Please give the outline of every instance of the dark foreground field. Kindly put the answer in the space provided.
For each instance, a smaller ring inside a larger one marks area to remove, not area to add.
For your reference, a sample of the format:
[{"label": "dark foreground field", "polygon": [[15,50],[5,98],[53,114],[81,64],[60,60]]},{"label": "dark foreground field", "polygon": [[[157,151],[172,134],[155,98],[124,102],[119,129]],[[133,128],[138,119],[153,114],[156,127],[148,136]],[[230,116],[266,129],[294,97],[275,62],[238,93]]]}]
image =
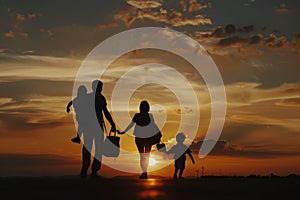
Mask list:
[{"label": "dark foreground field", "polygon": [[268,199],[299,199],[300,178],[295,177],[291,178],[284,177],[280,178],[236,178],[232,177],[228,178],[211,178],[187,179],[175,181],[171,179],[157,178],[150,178],[146,180],[141,180],[134,177],[128,177],[102,178],[92,179],[88,177],[86,180],[82,180],[78,177],[74,176],[64,176],[60,177],[4,177],[0,178],[0,185],[1,199],[39,199],[43,200],[48,199],[105,199],[131,200],[136,199],[193,199]]}]

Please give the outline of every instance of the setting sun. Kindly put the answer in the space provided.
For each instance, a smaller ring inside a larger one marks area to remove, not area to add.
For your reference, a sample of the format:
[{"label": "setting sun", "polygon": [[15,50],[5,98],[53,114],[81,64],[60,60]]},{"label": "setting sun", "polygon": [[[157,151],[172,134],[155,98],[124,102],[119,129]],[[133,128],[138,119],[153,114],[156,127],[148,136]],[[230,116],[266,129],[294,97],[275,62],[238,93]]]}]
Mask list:
[{"label": "setting sun", "polygon": [[151,157],[150,157],[149,161],[149,165],[152,166],[153,166],[157,163],[156,159],[155,159]]}]

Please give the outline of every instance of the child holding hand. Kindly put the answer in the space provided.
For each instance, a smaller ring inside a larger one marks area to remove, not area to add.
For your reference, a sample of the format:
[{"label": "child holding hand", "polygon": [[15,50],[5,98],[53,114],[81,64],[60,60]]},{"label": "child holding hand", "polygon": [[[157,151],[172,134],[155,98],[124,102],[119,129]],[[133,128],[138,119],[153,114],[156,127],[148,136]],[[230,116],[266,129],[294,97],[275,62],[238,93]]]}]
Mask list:
[{"label": "child holding hand", "polygon": [[[195,164],[195,160],[194,159],[191,151],[188,146],[187,146],[183,143],[186,137],[184,133],[181,132],[176,135],[176,138],[177,144],[174,145],[170,150],[166,150],[166,148],[162,148],[161,150],[168,154],[173,154],[174,162],[174,166],[175,168],[173,178],[175,179],[180,178],[178,179],[183,179],[182,175],[185,169],[186,159],[186,154],[189,156],[193,164]],[[179,171],[179,175],[178,173]]]}]

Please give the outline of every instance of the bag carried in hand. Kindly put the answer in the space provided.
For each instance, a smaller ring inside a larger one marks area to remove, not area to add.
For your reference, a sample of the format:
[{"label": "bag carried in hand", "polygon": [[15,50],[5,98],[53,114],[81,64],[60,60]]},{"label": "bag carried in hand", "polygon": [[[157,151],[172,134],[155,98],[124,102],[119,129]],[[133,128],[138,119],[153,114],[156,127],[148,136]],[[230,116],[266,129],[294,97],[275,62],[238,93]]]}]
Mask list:
[{"label": "bag carried in hand", "polygon": [[156,147],[158,151],[162,151],[162,152],[166,151],[166,145],[162,142],[159,143],[158,144],[157,142]]},{"label": "bag carried in hand", "polygon": [[103,146],[102,150],[103,148],[102,154],[107,157],[118,157],[120,152],[120,137],[116,136],[116,131],[113,136],[111,134],[112,130],[111,132],[110,130],[109,135],[106,136],[104,140]]},{"label": "bag carried in hand", "polygon": [[147,139],[149,139],[149,143],[152,145],[154,145],[160,142],[160,141],[162,137],[162,134],[159,130],[159,132],[152,136]]}]

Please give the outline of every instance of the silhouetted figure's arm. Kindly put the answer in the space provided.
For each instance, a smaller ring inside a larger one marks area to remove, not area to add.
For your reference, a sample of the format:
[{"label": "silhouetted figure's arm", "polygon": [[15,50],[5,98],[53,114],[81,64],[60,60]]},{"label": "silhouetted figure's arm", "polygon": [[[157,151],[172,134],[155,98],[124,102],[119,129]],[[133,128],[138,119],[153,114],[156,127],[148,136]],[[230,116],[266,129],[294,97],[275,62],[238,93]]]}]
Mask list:
[{"label": "silhouetted figure's arm", "polygon": [[115,124],[111,116],[111,115],[106,106],[105,106],[103,110],[104,114],[106,118],[109,122],[111,125],[111,130],[112,132],[116,132],[116,129]]},{"label": "silhouetted figure's arm", "polygon": [[132,122],[126,127],[124,131],[118,131],[118,134],[125,134],[127,132],[134,126],[135,122],[134,121],[130,121]]},{"label": "silhouetted figure's arm", "polygon": [[174,150],[175,147],[174,146],[172,147],[168,150],[166,148],[162,148],[161,151],[167,154],[174,154],[175,152],[175,148]]},{"label": "silhouetted figure's arm", "polygon": [[195,161],[191,152],[192,151],[188,151],[188,154],[190,158],[191,159],[193,164],[195,164]]},{"label": "silhouetted figure's arm", "polygon": [[134,125],[136,123],[133,121],[131,121],[131,122],[126,128],[124,131],[124,132],[128,132]]},{"label": "silhouetted figure's arm", "polygon": [[71,101],[67,104],[66,108],[66,112],[69,113],[70,111],[70,107],[71,107],[73,102]]}]

